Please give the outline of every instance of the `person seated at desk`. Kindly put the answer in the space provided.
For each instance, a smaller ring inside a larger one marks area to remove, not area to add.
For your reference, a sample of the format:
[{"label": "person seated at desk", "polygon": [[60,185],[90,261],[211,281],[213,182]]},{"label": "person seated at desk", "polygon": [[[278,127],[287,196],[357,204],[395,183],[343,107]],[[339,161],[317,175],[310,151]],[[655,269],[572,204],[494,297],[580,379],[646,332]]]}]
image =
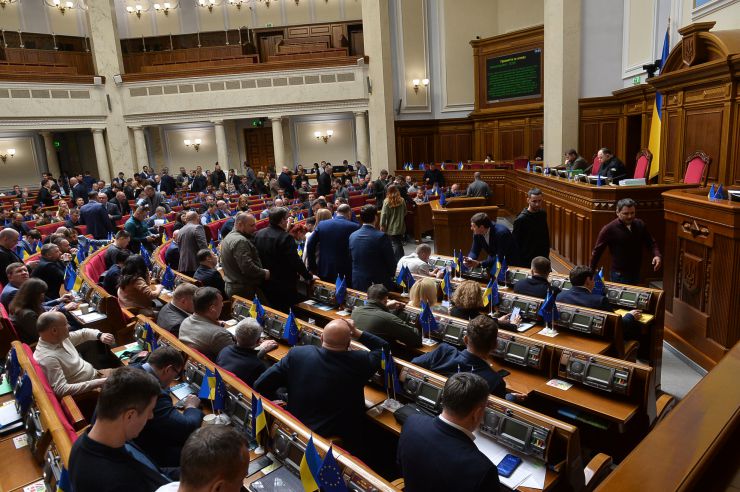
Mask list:
[{"label": "person seated at desk", "polygon": [[177,286],[174,290],[172,296],[172,300],[168,303],[160,310],[156,321],[159,326],[169,331],[176,336],[178,336],[181,323],[194,312],[193,302],[193,297],[198,287],[193,284],[185,282]]},{"label": "person seated at desk", "polygon": [[506,385],[502,376],[492,369],[488,360],[490,352],[496,347],[498,328],[497,321],[485,315],[480,315],[469,321],[464,341],[466,348],[462,350],[443,342],[435,350],[412,359],[412,363],[444,376],[449,376],[461,371],[474,373],[484,378],[491,394],[502,398],[506,398]]},{"label": "person seated at desk", "polygon": [[225,347],[220,351],[215,361],[217,365],[231,372],[248,385],[252,387],[259,376],[266,371],[267,367],[263,360],[266,354],[279,346],[275,340],[266,340],[260,343],[260,339],[263,330],[260,324],[253,318],[245,318],[236,325],[235,330],[236,343]]},{"label": "person seated at desk", "polygon": [[29,271],[25,264],[18,262],[8,264],[5,270],[8,281],[8,283],[4,286],[0,295],[0,303],[8,310],[10,304],[16,296],[21,287],[29,278]]},{"label": "person seated at desk", "polygon": [[[487,214],[483,212],[475,213],[471,218],[471,230],[473,233],[473,243],[468,256],[464,258],[464,265],[468,268],[474,268],[480,265],[489,271],[496,257],[501,261],[505,258],[513,259],[515,256],[514,243],[512,234],[507,227],[490,220]],[[477,260],[482,250],[489,256],[482,262]]]},{"label": "person seated at desk", "polygon": [[220,292],[212,287],[199,287],[193,297],[194,313],[183,321],[180,326],[179,339],[187,345],[197,350],[210,359],[215,360],[218,354],[223,348],[232,344],[234,340],[232,336],[224,327],[224,323],[219,320],[223,305],[223,298]]},{"label": "person seated at desk", "polygon": [[430,278],[424,278],[414,283],[409,292],[409,305],[420,309],[422,302],[426,303],[432,310],[443,311],[446,315],[447,310],[439,303],[438,298],[439,289],[436,281]]},{"label": "person seated at desk", "polygon": [[104,260],[106,269],[110,268],[115,262],[116,253],[121,250],[128,250],[131,239],[130,234],[124,230],[120,230],[115,235],[113,243],[109,245],[104,254]]},{"label": "person seated at desk", "polygon": [[174,407],[169,389],[171,385],[183,373],[185,362],[180,351],[172,347],[164,345],[159,347],[150,354],[146,362],[129,365],[144,371],[153,376],[159,381],[161,389],[153,411],[153,418],[148,421],[142,431],[133,441],[160,467],[178,467],[180,463],[180,454],[183,446],[190,435],[200,427],[204,415],[199,408],[200,400],[196,394],[190,394],[181,401],[185,408],[182,413]]},{"label": "person seated at desk", "polygon": [[[382,350],[387,349],[387,344],[383,339],[357,329],[352,320],[339,319],[328,322],[321,335],[322,347],[312,345],[292,347],[288,354],[259,377],[255,383],[255,390],[273,400],[276,396],[278,388],[287,387],[289,398],[286,409],[313,431],[323,436],[339,436],[343,441],[343,447],[354,453],[363,449],[363,431],[366,427],[364,387],[368,380],[380,367]],[[371,351],[350,350],[350,343],[353,338],[368,347]]]},{"label": "person seated at desk", "polygon": [[447,378],[442,395],[442,413],[437,417],[422,415],[411,415],[403,425],[398,444],[397,459],[404,481],[404,489],[408,492],[445,492],[454,490],[472,492],[487,492],[499,490],[498,470],[491,460],[475,446],[473,433],[479,428],[484,416],[488,397],[487,384],[483,378],[469,373],[458,373]]},{"label": "person seated at desk", "polygon": [[55,299],[60,297],[60,289],[64,283],[66,267],[64,261],[70,261],[72,257],[68,254],[64,255],[57,244],[45,244],[41,250],[41,259],[31,273],[31,278],[39,278],[45,281],[48,287],[47,296],[47,300]]},{"label": "person seated at desk", "polygon": [[618,184],[620,180],[627,177],[627,170],[623,162],[617,158],[609,148],[604,147],[598,151],[597,156],[601,164],[599,170],[598,175],[602,177],[607,177],[611,178],[614,184]]},{"label": "person seated at desk", "polygon": [[239,492],[243,489],[242,485],[250,462],[249,448],[244,435],[233,428],[225,425],[209,425],[196,430],[187,440],[183,446],[180,463],[180,482],[173,482],[162,486],[155,492]]},{"label": "person seated at desk", "polygon": [[415,252],[404,256],[400,259],[397,265],[397,272],[404,266],[413,274],[431,276],[436,276],[440,279],[444,274],[444,270],[440,268],[433,268],[429,263],[429,259],[431,255],[432,249],[429,244],[422,243],[417,246]]},{"label": "person seated at desk", "polygon": [[149,229],[150,234],[161,234],[161,227],[168,221],[166,215],[166,211],[164,207],[160,206],[155,209],[154,214],[145,220],[145,224]]},{"label": "person seated at desk", "polygon": [[136,309],[138,314],[152,317],[156,315],[154,302],[159,296],[162,290],[162,285],[152,286],[150,274],[143,257],[140,254],[130,255],[124,264],[121,273],[117,296],[121,306],[127,309]]},{"label": "person seated at desk", "polygon": [[[68,316],[68,312],[77,309],[78,303],[72,302],[72,296],[67,294],[61,298],[44,302],[47,291],[47,285],[42,279],[34,278],[24,282],[9,305],[9,312],[11,320],[21,340],[29,345],[38,341],[37,320],[42,313],[49,311],[56,311]],[[79,324],[71,318],[76,329],[80,328]]]},{"label": "person seated at desk", "polygon": [[367,292],[368,298],[363,306],[358,306],[353,309],[351,319],[355,322],[355,326],[360,330],[371,333],[389,342],[400,342],[409,348],[417,348],[422,346],[422,334],[417,330],[404,322],[392,312],[403,308],[403,304],[396,301],[388,301],[388,289],[381,284],[374,284],[369,287]]},{"label": "person seated at desk", "polygon": [[450,189],[445,192],[445,197],[447,198],[451,198],[458,197],[466,195],[460,191],[460,187],[459,184],[455,183],[451,185]]},{"label": "person seated at desk", "polygon": [[556,169],[570,171],[578,173],[584,173],[589,171],[590,169],[588,162],[582,157],[578,153],[575,149],[569,149],[564,155],[565,159],[564,164],[556,167]]},{"label": "person seated at desk", "polygon": [[[579,265],[570,270],[569,277],[572,285],[571,289],[561,292],[557,298],[557,302],[581,306],[604,311],[612,312],[613,309],[605,295],[592,293],[595,285],[594,276],[594,271],[588,266]],[[634,340],[640,337],[640,329],[638,323],[641,317],[641,311],[636,309],[628,312],[622,316],[622,322],[624,330],[624,338],[628,340]]]},{"label": "person seated at desk", "polygon": [[541,256],[536,256],[531,262],[531,276],[517,281],[513,288],[515,293],[545,299],[549,291],[553,295],[557,296],[560,292],[559,288],[551,286],[548,278],[551,271],[551,263],[549,259]]},{"label": "person seated at desk", "polygon": [[165,264],[174,270],[177,270],[179,266],[180,256],[180,249],[178,244],[176,241],[180,231],[175,229],[173,232],[173,239],[165,252]]},{"label": "person seated at desk", "polygon": [[[470,320],[480,315],[484,307],[481,290],[481,286],[478,282],[471,280],[464,280],[456,288],[450,300],[452,304],[448,315],[466,320]],[[499,328],[511,331],[516,331],[518,326],[521,321],[521,317],[517,316],[511,323],[509,314],[497,318]]]},{"label": "person seated at desk", "polygon": [[221,274],[216,268],[218,264],[218,258],[215,253],[208,248],[205,248],[198,251],[196,257],[199,263],[199,266],[194,273],[193,278],[201,282],[201,285],[215,288],[219,290],[223,298],[226,298],[225,289],[225,282]]},{"label": "person seated at desk", "polygon": [[72,447],[69,460],[69,476],[74,492],[112,492],[125,491],[152,492],[171,481],[139,447],[129,441],[137,437],[152,416],[156,404],[162,390],[159,381],[152,375],[132,367],[122,367],[114,370],[99,394],[96,410],[96,419],[89,430],[81,434]]},{"label": "person seated at desk", "polygon": [[39,363],[49,383],[57,397],[61,398],[67,395],[74,395],[86,392],[102,386],[110,370],[105,369],[98,371],[88,362],[82,359],[75,346],[87,341],[98,340],[109,346],[114,345],[115,339],[111,333],[103,333],[98,330],[85,328],[70,332],[67,320],[62,312],[53,311],[40,314],[37,323],[37,329],[39,336],[39,340],[33,355],[35,360]]},{"label": "person seated at desk", "polygon": [[98,280],[99,285],[102,285],[106,292],[112,296],[117,296],[117,292],[123,267],[132,253],[126,249],[121,249],[116,252],[114,259],[114,264],[109,267],[101,276]]}]

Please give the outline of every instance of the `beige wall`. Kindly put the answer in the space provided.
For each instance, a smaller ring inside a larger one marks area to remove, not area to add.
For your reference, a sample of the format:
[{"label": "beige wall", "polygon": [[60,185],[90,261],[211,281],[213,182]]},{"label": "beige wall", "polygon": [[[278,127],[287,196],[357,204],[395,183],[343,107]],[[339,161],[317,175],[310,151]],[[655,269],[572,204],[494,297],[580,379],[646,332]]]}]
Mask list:
[{"label": "beige wall", "polygon": [[[201,165],[204,169],[214,169],[214,164],[217,160],[217,153],[215,141],[215,133],[213,127],[209,125],[195,128],[165,128],[169,165],[170,169],[178,170],[181,165],[189,169],[194,169],[196,165]],[[186,139],[193,140],[200,137],[202,143],[199,151],[197,153],[192,147],[186,147],[183,142]]]},{"label": "beige wall", "polygon": [[699,14],[695,16],[692,12],[694,3],[693,0],[672,0],[678,2],[682,2],[681,10],[682,14],[681,27],[696,22],[707,22],[712,21],[716,22],[714,29],[717,30],[740,29],[740,3],[736,2],[710,13],[703,15]]},{"label": "beige wall", "polygon": [[627,24],[627,34],[625,60],[626,63],[624,68],[627,70],[639,66],[641,72],[641,66],[652,61],[655,17],[655,5],[657,0],[626,0],[628,3],[628,15],[625,20]]},{"label": "beige wall", "polygon": [[[341,163],[344,159],[355,161],[355,140],[353,120],[349,119],[341,120],[301,121],[295,121],[293,128],[296,146],[293,150],[298,163],[303,165],[324,160],[334,163]],[[314,132],[319,131],[324,135],[327,130],[333,130],[334,134],[326,144],[322,141],[315,139]]]},{"label": "beige wall", "polygon": [[36,185],[40,174],[40,166],[33,139],[27,135],[22,137],[0,137],[0,154],[6,154],[8,148],[14,148],[16,152],[14,157],[8,157],[6,162],[0,161],[0,188],[10,188],[16,184],[23,186]]},{"label": "beige wall", "polygon": [[397,26],[399,30],[398,35],[402,46],[401,61],[398,65],[400,71],[398,75],[402,83],[403,90],[402,94],[404,110],[415,110],[428,108],[429,102],[429,93],[431,89],[420,87],[418,93],[413,90],[413,79],[431,78],[428,70],[426,9],[428,4],[427,0],[404,0],[400,3]]},{"label": "beige wall", "polygon": [[[41,0],[26,0],[29,4],[23,6],[23,13],[18,2],[8,5],[4,8],[0,8],[0,29],[8,31],[16,31],[20,30],[32,32],[40,32],[53,33],[60,35],[80,36],[85,34],[84,25],[80,18],[84,19],[85,12],[78,9],[66,10],[64,14],[54,7],[50,7]],[[44,30],[36,29],[39,25],[47,26]],[[28,16],[33,16],[33,19],[28,19]]]}]

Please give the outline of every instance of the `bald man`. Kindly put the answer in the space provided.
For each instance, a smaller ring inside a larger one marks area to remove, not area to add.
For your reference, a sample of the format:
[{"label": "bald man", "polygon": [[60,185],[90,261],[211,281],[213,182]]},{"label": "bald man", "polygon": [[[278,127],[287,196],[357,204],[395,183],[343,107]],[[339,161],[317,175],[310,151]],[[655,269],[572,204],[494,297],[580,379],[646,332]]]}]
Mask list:
[{"label": "bald man", "polygon": [[263,285],[270,277],[269,270],[263,268],[259,254],[254,242],[254,234],[256,230],[256,220],[254,216],[244,212],[239,212],[235,218],[233,231],[223,238],[221,242],[221,259],[226,286],[226,292],[228,296],[238,295],[251,300],[257,294],[262,302],[267,302],[261,289]]},{"label": "bald man", "polygon": [[[343,447],[354,453],[362,450],[360,445],[363,441],[362,430],[366,427],[364,419],[365,408],[364,387],[368,380],[380,367],[382,349],[387,348],[387,343],[379,337],[357,329],[352,320],[338,319],[330,322],[323,330],[321,347],[310,345],[293,347],[286,356],[260,376],[255,383],[255,390],[271,398],[275,398],[277,389],[283,387],[287,388],[289,397],[287,409],[313,431],[323,436],[340,436],[343,440]],[[355,339],[371,350],[350,350],[350,342]]]}]

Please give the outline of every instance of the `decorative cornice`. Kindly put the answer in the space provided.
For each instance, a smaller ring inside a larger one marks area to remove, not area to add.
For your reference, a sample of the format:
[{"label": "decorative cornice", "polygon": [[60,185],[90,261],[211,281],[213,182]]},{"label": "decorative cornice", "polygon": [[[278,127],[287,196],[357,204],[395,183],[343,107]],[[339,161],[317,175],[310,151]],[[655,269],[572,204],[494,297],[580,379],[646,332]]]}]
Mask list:
[{"label": "decorative cornice", "polygon": [[7,129],[50,130],[68,129],[91,128],[96,128],[105,129],[107,116],[101,116],[99,117],[83,117],[75,119],[67,117],[63,118],[52,117],[46,118],[26,118],[4,119],[2,123],[3,128]]}]

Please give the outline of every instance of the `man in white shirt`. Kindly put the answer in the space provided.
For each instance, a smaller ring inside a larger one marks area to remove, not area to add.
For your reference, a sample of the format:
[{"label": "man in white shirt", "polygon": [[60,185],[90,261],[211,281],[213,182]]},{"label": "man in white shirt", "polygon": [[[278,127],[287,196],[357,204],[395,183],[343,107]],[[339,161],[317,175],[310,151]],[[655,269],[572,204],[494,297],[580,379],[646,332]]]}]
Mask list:
[{"label": "man in white shirt", "polygon": [[56,311],[41,313],[37,322],[37,330],[40,337],[33,356],[42,368],[51,387],[58,397],[79,394],[102,386],[108,374],[109,370],[98,371],[88,362],[81,358],[75,346],[86,341],[99,340],[106,344],[112,346],[115,342],[113,335],[92,329],[81,329],[70,333],[67,320],[63,313]]},{"label": "man in white shirt", "polygon": [[412,274],[432,276],[438,276],[439,273],[444,274],[444,270],[437,268],[433,268],[429,263],[429,259],[431,255],[431,247],[427,244],[419,244],[417,247],[415,252],[402,257],[399,261],[396,270],[399,271],[404,266],[406,266]]}]

